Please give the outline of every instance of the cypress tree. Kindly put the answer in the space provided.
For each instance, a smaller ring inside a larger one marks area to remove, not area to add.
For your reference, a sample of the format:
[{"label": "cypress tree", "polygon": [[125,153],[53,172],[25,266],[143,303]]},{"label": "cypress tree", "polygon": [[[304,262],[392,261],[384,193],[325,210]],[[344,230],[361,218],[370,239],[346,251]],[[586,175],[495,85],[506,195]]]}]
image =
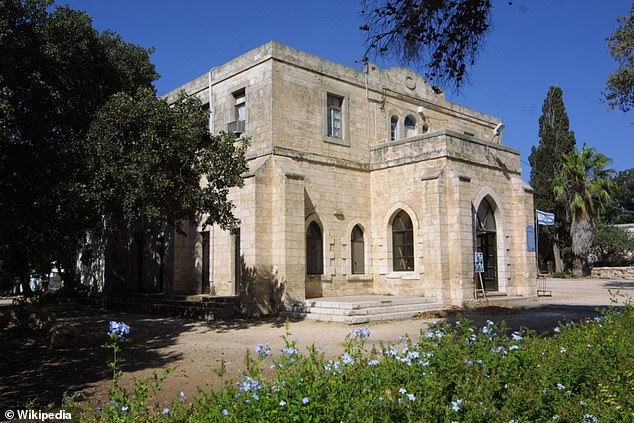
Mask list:
[{"label": "cypress tree", "polygon": [[[531,176],[530,183],[534,190],[534,205],[536,209],[555,213],[557,224],[553,227],[540,227],[540,269],[546,269],[546,263],[551,260],[557,264],[559,259],[560,253],[567,265],[572,263],[571,246],[569,231],[570,220],[564,203],[556,200],[553,191],[553,182],[559,175],[562,165],[564,155],[575,151],[576,142],[574,132],[570,130],[570,124],[563,100],[563,92],[561,88],[552,86],[548,91],[539,120],[539,146],[532,146],[529,162],[531,166]],[[558,271],[563,270],[557,265]]]}]

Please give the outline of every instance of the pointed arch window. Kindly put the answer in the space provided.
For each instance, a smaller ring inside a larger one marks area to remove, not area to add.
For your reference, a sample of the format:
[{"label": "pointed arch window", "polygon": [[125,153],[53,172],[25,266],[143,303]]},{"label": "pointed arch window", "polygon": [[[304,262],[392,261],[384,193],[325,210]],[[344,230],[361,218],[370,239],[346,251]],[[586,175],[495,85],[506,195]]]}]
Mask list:
[{"label": "pointed arch window", "polygon": [[413,227],[411,219],[405,211],[401,210],[395,217],[392,224],[392,235],[393,271],[414,271],[414,254],[413,231]]},{"label": "pointed arch window", "polygon": [[307,273],[310,275],[318,275],[323,274],[323,242],[322,231],[319,225],[315,222],[311,222],[307,229],[306,240],[306,263]]},{"label": "pointed arch window", "polygon": [[359,225],[355,225],[351,233],[351,246],[352,274],[365,274],[364,263],[364,257],[365,253],[364,248],[364,234],[362,229]]},{"label": "pointed arch window", "polygon": [[411,137],[416,135],[416,120],[413,116],[409,115],[404,120],[405,137]]}]

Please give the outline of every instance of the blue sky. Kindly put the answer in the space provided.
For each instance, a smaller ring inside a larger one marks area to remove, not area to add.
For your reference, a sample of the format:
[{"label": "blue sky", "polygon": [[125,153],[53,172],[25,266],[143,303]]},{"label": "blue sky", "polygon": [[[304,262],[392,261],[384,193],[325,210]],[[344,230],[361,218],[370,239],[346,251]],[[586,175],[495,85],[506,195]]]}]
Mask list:
[{"label": "blue sky", "polygon": [[[618,66],[609,54],[606,39],[617,27],[616,16],[627,15],[631,0],[516,0],[509,6],[507,0],[494,0],[494,26],[486,41],[486,46],[472,72],[470,82],[459,94],[447,93],[449,100],[498,117],[505,123],[504,144],[520,150],[525,180],[529,178],[528,156],[532,145],[538,144],[538,121],[548,88],[555,84],[563,89],[566,108],[579,146],[586,143],[610,157],[616,171],[634,167],[634,114],[611,110],[600,100],[608,75]],[[174,1],[128,0],[69,0],[57,1],[88,12],[98,30],[112,29],[128,41],[157,49],[151,58],[161,76],[156,85],[159,94],[163,94],[259,45],[274,40],[342,64],[355,67],[355,62],[363,53],[363,35],[359,29],[360,0],[330,0],[310,1],[292,0],[258,1],[254,0],[230,1],[195,0]],[[375,60],[383,68],[398,64]]]}]

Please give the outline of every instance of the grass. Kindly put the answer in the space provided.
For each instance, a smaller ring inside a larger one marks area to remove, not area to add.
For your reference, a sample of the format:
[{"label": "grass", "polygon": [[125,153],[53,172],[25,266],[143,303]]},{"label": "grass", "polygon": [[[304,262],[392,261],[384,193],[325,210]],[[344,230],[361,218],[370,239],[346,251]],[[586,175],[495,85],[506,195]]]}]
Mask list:
[{"label": "grass", "polygon": [[[233,422],[485,422],[634,422],[634,309],[628,304],[623,307],[612,307],[601,316],[582,323],[562,325],[554,329],[554,336],[543,337],[527,331],[508,333],[505,327],[488,322],[483,327],[474,327],[468,320],[453,324],[436,324],[416,338],[402,338],[400,343],[369,350],[364,341],[371,335],[366,328],[358,328],[347,337],[344,351],[337,360],[327,360],[316,346],[300,352],[287,334],[285,349],[273,355],[266,341],[245,356],[245,377],[238,381],[228,381],[221,390],[201,392],[192,400],[182,396],[166,407],[151,404],[151,394],[160,388],[161,377],[147,382],[138,382],[131,393],[119,387],[115,375],[110,402],[97,411],[70,400],[63,407],[72,410],[74,418],[82,421]],[[109,346],[119,354],[125,353],[116,337]]]}]

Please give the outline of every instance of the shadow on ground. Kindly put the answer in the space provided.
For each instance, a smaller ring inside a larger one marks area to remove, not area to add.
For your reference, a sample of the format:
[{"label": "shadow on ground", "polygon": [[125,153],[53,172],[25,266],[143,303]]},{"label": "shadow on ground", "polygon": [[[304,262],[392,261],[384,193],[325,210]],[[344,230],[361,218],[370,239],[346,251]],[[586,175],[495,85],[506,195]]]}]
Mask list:
[{"label": "shadow on ground", "polygon": [[183,332],[190,330],[192,323],[183,320],[154,318],[146,316],[114,312],[87,306],[69,305],[43,307],[40,309],[57,314],[57,322],[67,322],[80,327],[80,337],[77,346],[64,349],[50,349],[48,337],[22,329],[7,329],[0,331],[0,410],[23,408],[30,402],[41,407],[53,402],[59,404],[65,392],[71,394],[85,389],[91,383],[110,378],[112,373],[106,365],[112,358],[112,352],[103,347],[107,339],[106,335],[109,320],[124,321],[132,328],[129,345],[125,348],[127,361],[121,366],[126,372],[161,366],[167,367],[180,357],[179,353],[158,353],[160,349],[174,344],[177,337]]},{"label": "shadow on ground", "polygon": [[504,321],[509,331],[518,331],[522,329],[530,329],[541,335],[551,335],[556,326],[570,322],[581,322],[601,315],[608,307],[604,305],[577,305],[550,304],[536,307],[498,307],[494,306],[465,310],[453,311],[446,317],[446,321],[452,323],[464,318],[470,321],[476,326],[485,326],[487,319],[497,323]]},{"label": "shadow on ground", "polygon": [[206,329],[212,332],[219,333],[235,332],[235,331],[251,329],[259,327],[266,327],[280,328],[285,326],[286,319],[281,317],[273,316],[264,316],[266,317],[252,318],[237,318],[229,320],[222,320],[206,322],[200,322]]}]

